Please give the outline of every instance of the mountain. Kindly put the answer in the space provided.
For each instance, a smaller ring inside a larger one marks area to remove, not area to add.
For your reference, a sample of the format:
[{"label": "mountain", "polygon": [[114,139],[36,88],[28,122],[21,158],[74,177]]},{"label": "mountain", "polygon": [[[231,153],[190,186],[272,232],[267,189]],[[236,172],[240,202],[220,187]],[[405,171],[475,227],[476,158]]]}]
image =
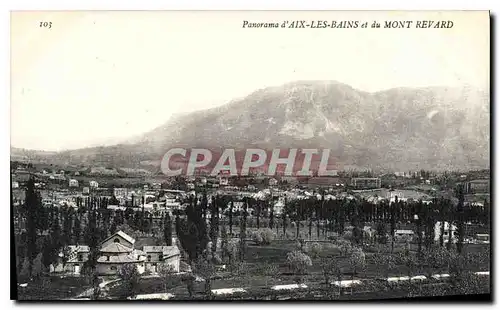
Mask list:
[{"label": "mountain", "polygon": [[167,123],[127,143],[106,147],[89,148],[58,153],[54,158],[73,163],[104,161],[119,165],[135,166],[147,162],[158,163],[166,151],[173,146],[196,147],[246,148],[257,147],[269,149],[299,147],[329,148],[339,162],[348,167],[397,170],[432,169],[468,169],[489,168],[490,138],[489,94],[484,91],[468,88],[431,87],[425,88],[398,88],[372,93],[364,92],[334,81],[297,81],[277,87],[271,87],[259,90],[242,99],[236,100],[220,107],[172,117]]}]

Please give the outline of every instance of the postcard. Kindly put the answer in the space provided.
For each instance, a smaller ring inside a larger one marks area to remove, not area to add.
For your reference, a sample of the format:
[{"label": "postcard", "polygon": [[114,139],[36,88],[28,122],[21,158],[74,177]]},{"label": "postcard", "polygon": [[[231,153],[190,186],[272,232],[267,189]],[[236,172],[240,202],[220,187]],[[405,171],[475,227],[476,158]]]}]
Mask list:
[{"label": "postcard", "polygon": [[480,11],[11,11],[11,230],[15,251],[11,252],[12,300],[156,300],[175,301],[242,300],[329,300],[333,301],[386,300],[491,300],[490,99],[490,12]]}]

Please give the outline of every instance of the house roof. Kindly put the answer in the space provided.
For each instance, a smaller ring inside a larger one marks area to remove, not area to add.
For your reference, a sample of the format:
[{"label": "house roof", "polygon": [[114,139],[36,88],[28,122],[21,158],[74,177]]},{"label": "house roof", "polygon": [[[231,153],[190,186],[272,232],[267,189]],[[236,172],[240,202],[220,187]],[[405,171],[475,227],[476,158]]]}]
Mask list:
[{"label": "house roof", "polygon": [[71,252],[75,252],[79,253],[86,252],[90,252],[89,246],[83,245],[69,245],[68,248],[69,248]]},{"label": "house roof", "polygon": [[480,184],[489,183],[490,180],[488,179],[478,179],[474,180],[471,180],[470,183],[476,184]]},{"label": "house roof", "polygon": [[142,236],[138,238],[134,244],[134,248],[137,249],[143,249],[144,246],[147,246],[156,245],[156,239],[152,237],[144,237]]},{"label": "house roof", "polygon": [[134,249],[133,252],[135,255],[145,256],[147,254],[143,251],[138,249]]},{"label": "house roof", "polygon": [[395,234],[396,233],[407,234],[413,234],[415,233],[411,230],[396,230]]},{"label": "house roof", "polygon": [[172,256],[180,254],[180,252],[177,246],[144,246],[143,251],[147,253],[161,253],[166,256]]},{"label": "house roof", "polygon": [[98,263],[133,263],[138,262],[145,261],[145,257],[137,259],[134,255],[118,255],[114,256],[102,256],[98,258]]},{"label": "house roof", "polygon": [[135,243],[135,239],[128,235],[122,231],[121,230],[102,241],[101,244],[111,239],[116,237],[116,235],[117,235],[129,242],[133,244]]},{"label": "house roof", "polygon": [[119,243],[113,243],[111,244],[110,244],[105,247],[101,248],[100,252],[111,253],[129,253],[133,251],[133,249],[125,246]]}]

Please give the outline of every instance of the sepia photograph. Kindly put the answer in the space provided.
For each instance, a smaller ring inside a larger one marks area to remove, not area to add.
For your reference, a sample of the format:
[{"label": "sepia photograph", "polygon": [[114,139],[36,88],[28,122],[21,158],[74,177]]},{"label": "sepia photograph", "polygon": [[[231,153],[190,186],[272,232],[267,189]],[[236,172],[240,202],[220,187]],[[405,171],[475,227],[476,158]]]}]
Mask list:
[{"label": "sepia photograph", "polygon": [[492,301],[490,240],[493,227],[491,202],[490,11],[11,11],[10,18],[10,168],[11,299],[22,301],[302,301]]}]

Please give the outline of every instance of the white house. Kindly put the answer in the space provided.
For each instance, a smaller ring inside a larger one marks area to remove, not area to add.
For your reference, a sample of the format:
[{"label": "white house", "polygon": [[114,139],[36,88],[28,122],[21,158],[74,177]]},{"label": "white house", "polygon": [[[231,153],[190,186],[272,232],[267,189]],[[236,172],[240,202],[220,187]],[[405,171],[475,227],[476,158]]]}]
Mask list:
[{"label": "white house", "polygon": [[270,178],[269,181],[269,186],[276,186],[278,184],[278,180],[277,180],[274,178]]},{"label": "white house", "polygon": [[275,202],[274,207],[274,213],[275,215],[279,215],[282,214],[283,210],[285,206],[284,199],[279,198],[277,202]]},{"label": "white house", "polygon": [[[439,242],[441,234],[442,224],[442,222],[436,222],[434,230],[435,242]],[[444,243],[445,243],[449,242],[450,236],[449,237],[450,232],[449,231],[450,227],[448,222],[444,222],[444,232],[443,237]],[[458,233],[457,228],[455,225],[451,224],[451,242],[453,243],[457,242],[458,238]]]},{"label": "white house", "polygon": [[89,186],[90,184],[90,188],[98,188],[98,182],[93,180],[91,182],[90,180]]},{"label": "white house", "polygon": [[414,234],[413,230],[396,230],[395,233],[395,240],[398,242],[406,242],[406,241],[410,242],[413,240]]},{"label": "white house", "polygon": [[79,182],[75,179],[70,179],[69,182],[69,187],[77,187],[79,186]]},{"label": "white house", "polygon": [[[141,275],[147,270],[154,273],[157,272],[160,265],[170,265],[174,272],[179,272],[180,264],[180,252],[177,246],[143,246],[142,250],[135,248],[135,239],[126,234],[122,231],[119,231],[102,241],[100,247],[100,255],[97,261],[97,270],[100,275],[116,275],[125,264],[136,264],[138,270]],[[80,245],[78,246],[68,246],[67,261],[66,265],[62,268],[59,263],[56,267],[50,269],[55,272],[67,272],[75,274],[80,274],[85,263],[88,259],[90,251],[88,246]]]}]

